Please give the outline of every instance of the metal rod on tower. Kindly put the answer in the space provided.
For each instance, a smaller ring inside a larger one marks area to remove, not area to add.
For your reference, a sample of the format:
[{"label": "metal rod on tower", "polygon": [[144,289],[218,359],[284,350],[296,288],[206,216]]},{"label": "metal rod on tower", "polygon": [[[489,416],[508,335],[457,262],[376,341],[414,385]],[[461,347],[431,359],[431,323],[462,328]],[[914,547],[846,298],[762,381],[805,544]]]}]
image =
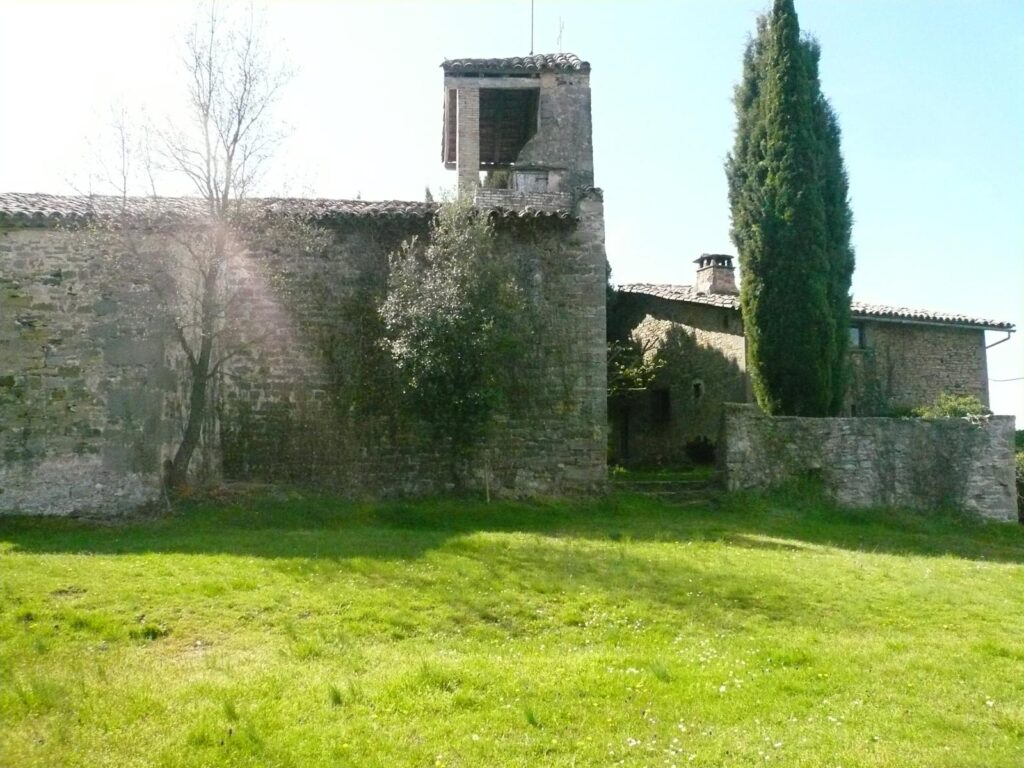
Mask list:
[{"label": "metal rod on tower", "polygon": [[532,57],[534,50],[534,0],[531,0],[530,31],[530,54]]}]

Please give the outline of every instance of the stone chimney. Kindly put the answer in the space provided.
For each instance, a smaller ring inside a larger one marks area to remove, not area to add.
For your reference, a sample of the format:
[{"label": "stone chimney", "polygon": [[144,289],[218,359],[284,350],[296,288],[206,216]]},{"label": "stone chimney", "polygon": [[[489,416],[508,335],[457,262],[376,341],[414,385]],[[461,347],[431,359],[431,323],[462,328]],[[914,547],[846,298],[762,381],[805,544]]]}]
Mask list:
[{"label": "stone chimney", "polygon": [[708,294],[725,294],[734,295],[738,294],[735,278],[732,256],[719,254],[703,254],[693,262],[698,265],[696,276],[696,288],[698,292]]}]

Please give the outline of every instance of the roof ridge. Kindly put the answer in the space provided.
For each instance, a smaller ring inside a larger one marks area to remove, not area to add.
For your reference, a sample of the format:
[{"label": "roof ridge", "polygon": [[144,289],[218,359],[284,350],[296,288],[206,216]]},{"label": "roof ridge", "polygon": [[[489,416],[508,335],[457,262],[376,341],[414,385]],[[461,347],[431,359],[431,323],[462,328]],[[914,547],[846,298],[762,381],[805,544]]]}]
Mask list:
[{"label": "roof ridge", "polygon": [[[1014,323],[970,316],[964,314],[864,302],[851,299],[851,308],[854,319],[875,319],[946,325],[961,325],[994,330],[1015,330]],[[664,283],[630,283],[617,286],[623,292],[641,294],[672,301],[681,301],[726,308],[739,308],[739,296],[698,292],[692,285]]]},{"label": "roof ridge", "polygon": [[[188,217],[203,214],[207,201],[200,197],[178,196],[157,197],[147,196],[133,196],[125,198],[115,195],[56,195],[45,193],[0,193],[0,223],[24,226],[40,226],[59,221],[118,216],[126,213],[137,217],[152,216]],[[432,217],[441,205],[436,202],[392,200],[353,200],[326,198],[273,197],[251,197],[242,201],[247,210],[299,214],[313,218],[358,217]],[[497,206],[482,207],[504,218],[570,218],[570,209],[508,208]]]},{"label": "roof ridge", "polygon": [[[405,200],[395,198],[380,200],[365,200],[358,198],[341,198],[290,196],[272,195],[274,196],[255,196],[243,198],[243,202],[294,201],[317,201],[366,205],[382,203],[407,203],[413,205],[436,205],[438,204],[423,201]],[[84,194],[24,193],[20,192],[2,192],[0,196],[0,207],[7,200],[20,198],[31,199],[113,201],[123,200],[121,195],[92,193]],[[194,195],[128,195],[125,199],[133,201],[176,201],[205,202],[206,198]]]},{"label": "roof ridge", "polygon": [[521,56],[486,58],[463,57],[443,60],[441,66],[446,72],[482,71],[515,73],[518,72],[567,71],[590,72],[591,64],[573,53],[558,52],[560,53],[544,53]]}]

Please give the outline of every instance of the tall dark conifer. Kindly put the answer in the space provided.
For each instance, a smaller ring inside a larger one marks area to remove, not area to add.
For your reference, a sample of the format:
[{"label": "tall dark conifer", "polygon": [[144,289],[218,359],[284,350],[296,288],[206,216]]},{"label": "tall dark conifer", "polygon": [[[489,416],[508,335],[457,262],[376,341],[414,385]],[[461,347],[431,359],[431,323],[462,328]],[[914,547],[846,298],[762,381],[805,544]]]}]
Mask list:
[{"label": "tall dark conifer", "polygon": [[737,122],[735,147],[726,164],[732,217],[732,237],[739,251],[741,274],[741,305],[748,342],[748,364],[757,401],[767,413],[822,415],[838,412],[844,396],[852,252],[849,246],[850,220],[845,172],[839,150],[839,132],[834,113],[822,95],[817,73],[818,45],[802,38],[792,0],[776,0],[771,13],[758,19],[758,31],[747,47],[742,81],[735,91]]},{"label": "tall dark conifer", "polygon": [[813,77],[817,88],[816,111],[821,148],[821,187],[825,213],[828,240],[826,244],[829,267],[829,304],[831,309],[835,336],[835,347],[833,351],[832,396],[829,412],[833,414],[839,413],[843,406],[848,382],[848,367],[849,329],[851,317],[850,304],[850,290],[855,261],[851,240],[853,218],[848,195],[848,179],[840,148],[841,134],[837,117],[829,102],[821,92],[818,77],[818,63],[821,50],[815,41],[803,41],[813,70]]}]

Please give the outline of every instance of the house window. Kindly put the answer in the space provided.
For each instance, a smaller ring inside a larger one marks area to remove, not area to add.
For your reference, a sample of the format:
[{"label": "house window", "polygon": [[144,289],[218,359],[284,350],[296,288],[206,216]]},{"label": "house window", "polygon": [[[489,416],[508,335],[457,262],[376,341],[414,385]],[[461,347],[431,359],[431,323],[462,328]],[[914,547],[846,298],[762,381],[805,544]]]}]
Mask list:
[{"label": "house window", "polygon": [[694,403],[700,403],[704,394],[704,383],[700,380],[695,380],[692,384],[692,394]]},{"label": "house window", "polygon": [[862,349],[866,348],[864,328],[863,324],[854,324],[849,327],[849,344],[851,349]]},{"label": "house window", "polygon": [[651,418],[652,424],[659,425],[663,425],[669,423],[671,416],[671,401],[669,388],[655,389],[650,391],[650,400]]}]

